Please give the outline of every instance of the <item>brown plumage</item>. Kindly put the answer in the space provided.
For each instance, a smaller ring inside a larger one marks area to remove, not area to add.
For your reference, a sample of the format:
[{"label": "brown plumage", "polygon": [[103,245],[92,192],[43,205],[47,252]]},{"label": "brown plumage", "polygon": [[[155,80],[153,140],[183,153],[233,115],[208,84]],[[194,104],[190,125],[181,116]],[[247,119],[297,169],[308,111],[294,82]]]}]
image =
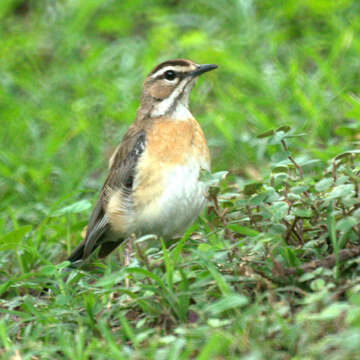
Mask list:
[{"label": "brown plumage", "polygon": [[191,61],[182,59],[177,59],[164,62],[155,67],[145,80],[139,108],[134,122],[129,128],[118,147],[111,158],[109,172],[92,213],[88,224],[85,238],[71,254],[68,260],[74,263],[86,259],[96,248],[100,247],[99,256],[106,256],[131,234],[138,236],[150,233],[166,237],[172,237],[184,231],[196,217],[204,204],[203,186],[198,177],[201,168],[210,169],[210,156],[204,135],[200,127],[188,109],[188,98],[197,76],[204,72],[214,69],[216,65],[198,65]]}]

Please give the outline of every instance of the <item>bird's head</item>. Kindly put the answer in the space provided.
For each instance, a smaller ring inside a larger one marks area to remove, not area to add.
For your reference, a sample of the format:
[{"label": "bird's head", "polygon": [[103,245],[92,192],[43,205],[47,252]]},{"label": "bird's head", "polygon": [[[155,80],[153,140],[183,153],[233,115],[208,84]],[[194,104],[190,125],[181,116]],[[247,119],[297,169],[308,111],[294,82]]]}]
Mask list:
[{"label": "bird's head", "polygon": [[144,83],[141,102],[143,106],[150,102],[151,104],[150,116],[155,117],[169,115],[177,109],[178,105],[187,108],[191,90],[198,76],[206,72],[217,68],[217,65],[209,64],[198,65],[192,61],[183,59],[175,59],[163,62],[156,66],[147,77]]}]

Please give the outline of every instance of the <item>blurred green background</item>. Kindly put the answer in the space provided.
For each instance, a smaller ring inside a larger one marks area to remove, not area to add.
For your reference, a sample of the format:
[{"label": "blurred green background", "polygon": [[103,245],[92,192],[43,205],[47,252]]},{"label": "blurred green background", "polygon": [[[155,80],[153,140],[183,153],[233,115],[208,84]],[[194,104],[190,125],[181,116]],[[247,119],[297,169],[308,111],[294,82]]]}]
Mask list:
[{"label": "blurred green background", "polygon": [[[342,248],[358,246],[359,230],[358,162],[353,161],[357,152],[348,153],[331,177],[331,161],[337,154],[360,146],[360,0],[190,0],[186,1],[112,0],[0,0],[0,358],[25,359],[257,359],[358,359],[360,339],[359,259],[352,258],[342,265],[337,258],[334,270],[319,268],[296,279],[279,271],[338,253]],[[197,62],[219,64],[219,69],[200,78],[191,96],[191,110],[204,129],[211,151],[214,171],[229,170],[232,174],[221,185],[220,208],[214,206],[195,223],[175,248],[149,244],[145,258],[137,248],[130,266],[124,268],[121,249],[103,261],[90,260],[89,268],[62,274],[62,262],[80,240],[80,235],[106,173],[108,157],[134,119],[144,78],[151,69],[161,61],[179,57],[188,58]],[[292,127],[286,139],[290,152],[305,173],[295,178],[287,165],[278,175],[270,171],[289,156],[273,138],[256,138],[259,134],[284,125]],[[130,277],[130,288],[123,285]],[[272,278],[282,274],[280,282]]]},{"label": "blurred green background", "polygon": [[166,59],[181,57],[191,59],[199,63],[217,63],[220,69],[200,79],[191,99],[191,109],[205,131],[212,153],[214,170],[229,170],[245,179],[256,179],[264,172],[272,153],[256,135],[264,131],[286,124],[305,135],[291,142],[291,150],[297,155],[310,155],[326,161],[343,150],[355,146],[360,110],[359,95],[360,43],[360,2],[348,0],[231,1],[227,0],[166,1],[64,0],[1,0],[0,5],[0,117],[1,121],[0,144],[0,210],[3,214],[0,229],[11,230],[13,221],[35,223],[54,210],[85,197],[92,198],[104,179],[107,159],[134,118],[144,78],[154,65]]}]

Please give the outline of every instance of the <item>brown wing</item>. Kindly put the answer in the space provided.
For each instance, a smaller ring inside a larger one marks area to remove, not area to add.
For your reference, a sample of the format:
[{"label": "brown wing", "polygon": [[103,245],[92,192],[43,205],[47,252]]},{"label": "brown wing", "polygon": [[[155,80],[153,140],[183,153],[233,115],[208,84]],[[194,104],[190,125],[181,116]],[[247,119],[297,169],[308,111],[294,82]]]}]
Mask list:
[{"label": "brown wing", "polygon": [[72,263],[86,259],[100,244],[101,248],[99,255],[103,257],[107,255],[119,245],[123,239],[116,239],[115,241],[105,242],[106,233],[109,229],[109,225],[108,218],[104,210],[107,199],[106,192],[108,188],[114,189],[123,188],[131,192],[133,184],[135,169],[138,160],[145,148],[145,131],[132,126],[125,135],[115,155],[114,155],[109,173],[105,181],[93,210],[88,224],[85,238],[71,254],[68,259]]}]

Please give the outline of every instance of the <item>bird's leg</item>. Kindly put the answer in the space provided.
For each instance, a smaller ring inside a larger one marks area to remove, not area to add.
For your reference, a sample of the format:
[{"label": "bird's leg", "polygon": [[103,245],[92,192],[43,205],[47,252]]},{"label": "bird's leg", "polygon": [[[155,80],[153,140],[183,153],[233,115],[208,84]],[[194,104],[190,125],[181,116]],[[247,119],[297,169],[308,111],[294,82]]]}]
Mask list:
[{"label": "bird's leg", "polygon": [[[125,246],[124,253],[124,265],[125,267],[129,265],[131,260],[131,256],[133,249],[133,242],[136,238],[135,234],[131,234]],[[126,275],[125,281],[125,285],[126,289],[129,289],[130,283],[129,279]]]}]

